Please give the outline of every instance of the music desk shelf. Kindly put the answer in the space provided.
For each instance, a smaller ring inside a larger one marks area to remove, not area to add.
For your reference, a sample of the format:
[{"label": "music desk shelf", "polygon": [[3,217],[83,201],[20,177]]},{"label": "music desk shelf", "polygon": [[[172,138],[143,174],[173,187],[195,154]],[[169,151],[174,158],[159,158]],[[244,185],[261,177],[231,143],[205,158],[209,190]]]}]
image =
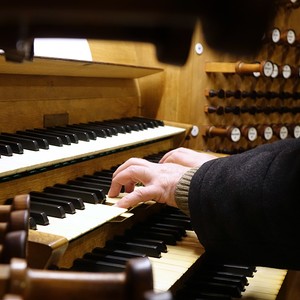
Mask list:
[{"label": "music desk shelf", "polygon": [[103,62],[87,61],[53,58],[35,56],[32,61],[24,61],[23,63],[7,62],[4,55],[0,55],[0,74],[42,75],[55,76],[87,77],[106,78],[117,78],[130,79],[139,78],[164,71],[160,68],[139,66],[134,65],[118,64]]}]

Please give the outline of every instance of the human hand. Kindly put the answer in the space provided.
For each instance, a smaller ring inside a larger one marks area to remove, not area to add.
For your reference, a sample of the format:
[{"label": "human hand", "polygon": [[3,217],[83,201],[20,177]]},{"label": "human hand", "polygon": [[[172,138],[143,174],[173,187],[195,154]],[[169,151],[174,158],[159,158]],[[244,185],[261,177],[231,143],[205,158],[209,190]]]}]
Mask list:
[{"label": "human hand", "polygon": [[162,163],[174,163],[182,165],[188,167],[196,167],[200,166],[207,161],[217,158],[217,156],[211,154],[195,151],[187,148],[181,147],[176,149],[175,149],[168,152],[163,156],[159,162]]},{"label": "human hand", "polygon": [[[176,186],[182,176],[190,168],[179,165],[170,163],[160,164],[150,162],[144,159],[136,158],[131,158],[124,163],[114,172],[110,189],[108,193],[109,198],[118,196],[123,185],[125,186],[125,190],[128,194],[126,195],[117,202],[116,206],[126,208],[132,207],[141,202],[145,202],[151,200],[161,203],[165,203],[171,206],[177,206],[175,200],[175,192]],[[135,189],[136,183],[141,183],[145,186]]]}]

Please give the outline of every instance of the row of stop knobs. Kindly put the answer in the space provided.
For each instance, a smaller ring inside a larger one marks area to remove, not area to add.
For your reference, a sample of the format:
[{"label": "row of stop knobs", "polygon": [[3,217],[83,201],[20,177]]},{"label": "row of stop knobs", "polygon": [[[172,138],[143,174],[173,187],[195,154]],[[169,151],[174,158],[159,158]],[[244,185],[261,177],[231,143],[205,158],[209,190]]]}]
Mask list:
[{"label": "row of stop knobs", "polygon": [[244,90],[232,90],[216,89],[205,90],[205,96],[207,97],[214,98],[227,99],[231,98],[236,99],[252,99],[256,100],[261,99],[273,100],[271,99],[290,100],[300,100],[300,92],[294,91],[296,92],[282,91],[278,92],[274,91],[264,91],[248,90],[250,91]]},{"label": "row of stop knobs", "polygon": [[293,66],[289,64],[285,64],[279,65],[278,64],[268,60],[267,60],[259,62],[251,63],[240,62],[242,61],[236,63],[235,72],[238,74],[252,74],[256,77],[264,76],[265,77],[276,78],[280,77],[285,79],[294,78],[299,78],[300,76],[300,70],[299,66]]},{"label": "row of stop knobs", "polygon": [[233,142],[237,142],[243,137],[252,142],[256,140],[259,136],[260,137],[267,141],[271,140],[275,135],[278,139],[295,138],[300,138],[300,124],[275,124],[267,125],[263,124],[253,126],[245,125],[240,127],[232,126],[221,127],[215,126],[207,126],[204,135],[209,138],[216,137],[223,137],[227,138]]},{"label": "row of stop knobs", "polygon": [[239,61],[235,63],[228,63],[220,62],[222,63],[214,62],[206,62],[205,67],[205,71],[208,73],[229,73],[241,75],[252,75],[255,77],[267,77],[275,79],[276,78],[282,78],[286,79],[293,78],[300,78],[300,68],[298,65],[294,66],[289,64],[283,64],[279,65],[276,63],[269,60],[264,60],[262,61],[254,62],[246,63],[248,62]]},{"label": "row of stop knobs", "polygon": [[300,107],[295,107],[277,106],[279,107],[273,106],[266,106],[262,107],[258,106],[224,106],[226,107],[220,106],[205,106],[204,109],[205,112],[210,114],[215,113],[218,115],[222,115],[224,114],[231,113],[237,115],[239,115],[243,113],[248,113],[253,115],[261,113],[263,113],[267,115],[273,113],[285,114],[288,113],[296,114],[300,113]]}]

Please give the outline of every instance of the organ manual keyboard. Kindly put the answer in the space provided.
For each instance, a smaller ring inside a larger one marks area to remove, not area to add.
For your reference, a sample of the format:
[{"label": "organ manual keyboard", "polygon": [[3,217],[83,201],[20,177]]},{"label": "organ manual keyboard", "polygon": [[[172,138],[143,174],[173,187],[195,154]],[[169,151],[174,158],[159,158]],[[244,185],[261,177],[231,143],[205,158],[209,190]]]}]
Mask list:
[{"label": "organ manual keyboard", "polygon": [[[0,142],[4,145],[6,141],[11,142],[13,137],[23,146],[24,150],[20,148],[19,155],[12,155],[2,156],[0,162],[0,177],[8,176],[16,173],[20,173],[46,167],[49,166],[92,156],[96,156],[109,151],[116,151],[120,149],[165,138],[182,133],[186,130],[180,127],[156,125],[152,127],[132,129],[122,132],[118,132],[107,135],[105,129],[109,130],[109,126],[114,130],[113,122],[111,126],[108,122],[100,122],[93,124],[79,124],[72,127],[55,127],[42,131],[36,130],[32,132],[30,130],[19,133],[17,132],[15,136],[6,134],[0,134]],[[37,145],[33,149],[25,145],[25,141],[34,141],[39,138],[50,139],[46,134],[50,134],[53,139],[56,136],[58,144],[50,141],[47,148],[42,148]],[[79,140],[77,139],[72,142],[66,143],[60,142],[59,139],[62,134],[68,135],[75,134],[79,135]],[[80,138],[80,130],[85,134],[89,129],[96,136],[84,136]],[[7,151],[8,144],[5,151],[10,154],[14,151]],[[101,135],[98,131],[102,129]],[[126,120],[122,121],[126,124]]]}]

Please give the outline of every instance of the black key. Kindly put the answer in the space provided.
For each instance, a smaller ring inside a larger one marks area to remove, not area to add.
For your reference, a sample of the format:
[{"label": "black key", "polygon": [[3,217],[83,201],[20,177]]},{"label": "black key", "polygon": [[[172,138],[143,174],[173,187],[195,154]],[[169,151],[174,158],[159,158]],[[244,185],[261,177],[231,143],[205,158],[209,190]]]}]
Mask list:
[{"label": "black key", "polygon": [[88,176],[90,175],[84,175],[81,177],[77,177],[76,180],[87,182],[90,182],[95,183],[99,185],[102,184],[107,185],[111,185],[111,179],[98,179],[92,176],[93,175]]},{"label": "black key", "polygon": [[189,220],[190,218],[180,210],[177,208],[169,206],[165,206],[161,213],[162,215],[166,215],[168,216],[180,218]]},{"label": "black key", "polygon": [[119,121],[123,123],[121,124],[125,124],[131,128],[131,130],[135,131],[139,131],[144,130],[144,127],[142,123],[140,122],[125,118],[123,118]]},{"label": "black key", "polygon": [[13,134],[7,133],[1,133],[1,135],[0,136],[9,141],[20,143],[24,149],[35,151],[38,151],[39,149],[38,143],[35,140],[27,138],[23,138]]},{"label": "black key", "polygon": [[56,143],[60,143],[60,142],[65,145],[69,145],[71,144],[71,140],[69,136],[61,133],[56,133],[42,129],[36,128],[32,130],[25,130],[32,133],[33,134],[39,135],[45,137],[50,142],[52,139],[53,141],[53,145],[56,145]]},{"label": "black key", "polygon": [[52,199],[65,201],[67,202],[71,202],[75,208],[76,209],[82,210],[86,207],[85,206],[81,198],[80,197],[76,197],[65,195],[56,194],[52,193],[41,192],[31,191],[30,194],[30,196],[34,196]]},{"label": "black key", "polygon": [[97,186],[101,188],[105,194],[107,194],[109,190],[111,185],[111,180],[110,182],[101,180],[93,179],[94,178],[89,178],[82,176],[84,177],[77,177],[76,180],[79,181],[92,183],[97,184]]},{"label": "black key", "polygon": [[190,222],[190,218],[186,215],[182,213],[183,214],[172,213],[166,212],[165,215],[166,217],[179,219],[180,220],[184,220],[188,222]]},{"label": "black key", "polygon": [[206,262],[205,267],[211,270],[217,271],[228,272],[234,274],[238,274],[243,275],[247,277],[253,277],[253,273],[256,272],[256,268],[252,266],[233,265],[225,264],[216,264],[212,262],[213,263],[207,263]]},{"label": "black key", "polygon": [[87,133],[82,131],[77,130],[73,128],[66,127],[62,127],[58,126],[59,127],[50,127],[50,129],[52,129],[66,133],[71,133],[76,134],[76,135],[78,138],[78,140],[86,141],[86,142],[90,141],[90,139]]},{"label": "black key", "polygon": [[92,175],[98,176],[102,176],[110,178],[112,178],[114,171],[115,170],[103,170],[99,171],[94,172],[94,174]]},{"label": "black key", "polygon": [[124,272],[126,267],[125,265],[112,263],[99,261],[96,262],[92,260],[80,258],[74,260],[71,270],[79,271],[92,272]]},{"label": "black key", "polygon": [[85,253],[83,257],[85,259],[87,259],[97,261],[101,261],[115,263],[124,265],[128,262],[128,258],[122,257],[123,256],[113,255],[109,254],[103,255],[92,253]]},{"label": "black key", "polygon": [[158,127],[158,125],[155,121],[151,120],[147,120],[142,118],[135,117],[131,119],[139,122],[142,122],[144,125],[145,126],[148,128],[146,129],[150,128],[154,128]]},{"label": "black key", "polygon": [[241,296],[241,292],[242,292],[235,284],[231,283],[221,282],[207,281],[201,280],[197,280],[194,284],[194,285],[190,283],[189,286],[191,289],[196,288],[203,293],[219,293],[225,295],[230,295],[231,297],[240,298]]},{"label": "black key", "polygon": [[[166,206],[160,215],[163,216],[164,219],[165,217],[175,219],[181,220],[183,221],[179,221],[185,228],[187,230],[193,230],[192,227],[190,217],[185,214],[177,208],[169,206]],[[167,220],[168,224],[170,222],[168,218]]]},{"label": "black key", "polygon": [[56,184],[53,186],[58,187],[69,189],[94,193],[97,199],[97,203],[94,204],[100,203],[104,203],[105,201],[105,194],[104,194],[102,189],[98,188],[97,189],[95,188],[81,186],[68,184]]},{"label": "black key", "polygon": [[117,133],[121,133],[125,134],[126,132],[126,128],[123,126],[119,124],[113,123],[107,121],[103,121],[103,124],[106,125],[114,127],[119,132]]},{"label": "black key", "polygon": [[177,231],[179,236],[185,237],[186,235],[186,231],[184,227],[182,226],[180,226],[169,224],[157,222],[151,222],[151,219],[149,222],[145,222],[145,225],[150,224],[153,226],[157,226],[161,228],[164,228],[173,230]]},{"label": "black key", "polygon": [[146,257],[146,255],[144,254],[128,251],[126,251],[118,249],[110,249],[97,247],[92,250],[92,253],[99,254],[105,254],[120,255],[120,256],[128,258],[128,259],[142,257]]},{"label": "black key", "polygon": [[182,226],[187,229],[190,229],[191,227],[191,223],[189,219],[188,220],[171,217],[156,215],[151,219],[154,220],[156,222],[161,222],[170,224],[175,225]]},{"label": "black key", "polygon": [[161,126],[164,126],[164,122],[161,120],[153,119],[142,117],[132,117],[133,120],[138,120],[144,122],[149,126],[153,128]]},{"label": "black key", "polygon": [[164,224],[171,226],[177,227],[177,230],[181,230],[183,234],[184,237],[185,235],[185,230],[190,230],[192,229],[191,222],[190,218],[179,210],[179,209],[168,206],[167,206],[158,214],[153,216],[150,220],[150,222]]},{"label": "black key", "polygon": [[182,239],[182,237],[180,233],[176,230],[168,228],[162,228],[158,226],[153,225],[149,225],[142,223],[143,224],[138,224],[133,227],[133,230],[144,230],[153,231],[157,233],[163,233],[172,234],[177,241],[183,240]]},{"label": "black key", "polygon": [[118,136],[118,132],[117,128],[111,125],[105,124],[102,122],[97,121],[93,122],[89,122],[89,124],[96,124],[97,126],[101,126],[103,128],[107,131],[108,135],[111,134],[116,136],[117,134]]},{"label": "black key", "polygon": [[201,274],[201,275],[194,276],[189,280],[188,281],[187,285],[192,287],[192,286],[196,287],[199,281],[199,280],[207,282],[210,282],[224,284],[232,286],[236,286],[239,290],[241,292],[245,290],[245,286],[241,280],[234,278],[223,277],[218,275]]},{"label": "black key", "polygon": [[21,144],[22,143],[14,142],[10,141],[6,139],[5,138],[0,136],[0,143],[3,144],[8,145],[11,149],[13,153],[19,154],[23,154],[24,152],[23,148]]},{"label": "black key", "polygon": [[30,209],[34,210],[35,211],[40,211],[44,212],[49,216],[60,218],[65,218],[65,212],[62,206],[53,204],[42,203],[30,200]]},{"label": "black key", "polygon": [[29,229],[36,230],[37,229],[37,225],[33,217],[30,216],[28,221],[29,223]]},{"label": "black key", "polygon": [[65,144],[67,145],[71,144],[70,140],[69,139],[67,140],[64,139],[64,142],[61,137],[50,134],[49,134],[46,132],[41,132],[34,130],[26,130],[27,134],[30,134],[37,137],[41,137],[46,138],[50,145],[61,147]]},{"label": "black key", "polygon": [[78,136],[74,133],[68,132],[64,132],[62,131],[49,128],[44,129],[36,128],[34,129],[37,131],[44,132],[48,132],[46,133],[51,134],[61,137],[62,141],[66,135],[69,139],[70,139],[71,143],[75,143],[77,144],[79,140],[78,141]]},{"label": "black key", "polygon": [[95,122],[90,122],[86,125],[91,126],[93,126],[98,129],[104,130],[105,133],[107,137],[113,137],[111,136],[116,135],[118,134],[117,130],[114,129],[114,128],[107,126],[101,125],[103,124],[98,124]]},{"label": "black key", "polygon": [[87,124],[89,124],[93,126],[97,126],[97,128],[99,128],[103,129],[106,133],[106,135],[110,137],[110,136],[117,135],[118,135],[118,130],[115,128],[111,126],[106,126],[103,124],[95,122],[90,122]]},{"label": "black key", "polygon": [[78,131],[87,133],[90,139],[92,140],[96,140],[97,138],[97,134],[92,130],[87,128],[83,128],[77,125],[67,125],[67,128],[72,128],[70,129],[78,130]]},{"label": "black key", "polygon": [[[107,195],[111,185],[111,182],[104,181],[100,180],[95,180],[87,178],[78,177],[75,181],[78,182],[79,185],[81,185],[81,183],[85,186],[89,186],[93,188],[100,188],[103,192],[106,196]],[[120,192],[125,192],[125,188],[123,185]]]},{"label": "black key", "polygon": [[142,123],[144,127],[145,125],[148,128],[153,128],[158,127],[158,124],[153,120],[149,120],[142,118],[137,117],[134,117],[130,118],[131,120]]},{"label": "black key", "polygon": [[177,238],[171,233],[161,232],[153,231],[149,229],[139,229],[138,226],[133,231],[132,229],[132,234],[133,234],[138,237],[142,237],[146,236],[149,238],[154,239],[158,239],[163,241],[168,245],[176,245],[177,243]]},{"label": "black key", "polygon": [[95,133],[97,137],[104,138],[108,137],[107,136],[107,134],[105,130],[101,128],[99,128],[96,126],[85,124],[79,123],[81,124],[75,124],[74,126],[78,127],[78,128],[90,130]]},{"label": "black key", "polygon": [[76,212],[75,208],[72,202],[69,202],[60,200],[50,199],[45,197],[41,197],[33,196],[31,194],[30,201],[34,201],[43,203],[54,204],[62,206],[66,213],[73,214]]},{"label": "black key", "polygon": [[0,143],[0,155],[8,156],[12,156],[13,154],[12,148],[9,145],[3,144]]},{"label": "black key", "polygon": [[89,175],[86,174],[80,177],[80,178],[88,180],[88,179],[92,179],[93,181],[97,181],[102,182],[111,183],[112,179],[108,177],[103,176]]},{"label": "black key", "polygon": [[239,281],[242,286],[244,286],[248,285],[248,281],[247,277],[241,274],[235,274],[231,272],[215,271],[211,270],[206,270],[204,271],[205,275],[210,276],[214,276],[221,277],[226,279]]},{"label": "black key", "polygon": [[164,155],[154,154],[153,155],[149,155],[143,158],[149,161],[158,163],[162,157]]},{"label": "black key", "polygon": [[97,186],[100,186],[104,193],[107,194],[110,188],[111,183],[104,183],[102,184],[101,182],[91,179],[87,178],[87,179],[85,178],[77,177],[76,180],[84,182],[87,182],[97,184]]},{"label": "black key", "polygon": [[94,174],[95,175],[85,175],[81,176],[84,178],[88,178],[92,179],[97,180],[100,182],[102,182],[111,183],[112,179],[112,177],[110,175],[106,176],[100,175],[98,176]]},{"label": "black key", "polygon": [[138,253],[143,253],[151,257],[157,257],[157,258],[161,257],[161,253],[158,246],[148,245],[143,243],[135,242],[125,242],[114,240],[108,240],[106,243],[106,247],[109,248],[127,250],[131,251],[135,251]]},{"label": "black key", "polygon": [[120,165],[116,165],[112,167],[111,167],[109,171],[115,172],[116,170]]},{"label": "black key", "polygon": [[49,144],[47,140],[42,137],[36,136],[34,136],[29,133],[21,131],[17,131],[17,133],[18,135],[23,137],[26,138],[34,139],[38,144],[39,148],[47,150],[49,149]]},{"label": "black key", "polygon": [[121,126],[125,129],[126,133],[131,133],[132,130],[130,125],[126,124],[127,123],[121,122],[123,121],[119,119],[116,119],[108,121],[109,123],[114,125],[115,124]]},{"label": "black key", "polygon": [[[69,180],[67,183],[67,184],[79,186],[83,186],[92,188],[96,188],[96,189],[100,187],[100,185],[98,183],[92,182],[81,180]],[[103,192],[105,193],[104,190]]]},{"label": "black key", "polygon": [[125,129],[126,127],[126,132],[128,127],[128,129],[129,129],[131,130],[127,132],[129,132],[134,131],[139,131],[143,129],[144,128],[140,128],[140,126],[135,122],[133,122],[127,121],[123,119],[119,121],[121,122],[120,123],[124,126],[126,126]]},{"label": "black key", "polygon": [[36,223],[37,224],[47,226],[45,225],[49,225],[49,220],[45,212],[37,211],[31,208],[30,209],[30,215],[34,220]]},{"label": "black key", "polygon": [[142,130],[143,128],[143,130],[148,128],[148,126],[146,122],[144,122],[141,120],[136,119],[132,118],[124,118],[120,119],[123,121],[124,120],[126,122],[131,122],[138,125]]},{"label": "black key", "polygon": [[[205,254],[201,256],[200,265],[186,282],[183,289],[176,293],[175,299],[227,299],[225,300],[240,298],[242,293],[245,289],[245,287],[248,283],[247,277],[240,274],[240,266],[221,264],[217,263],[215,257],[210,257]],[[249,267],[251,270],[256,269],[253,267]],[[246,270],[249,268],[244,266]],[[224,269],[228,271],[221,271]]]},{"label": "black key", "polygon": [[63,195],[77,197],[81,198],[83,201],[84,202],[91,203],[95,204],[99,202],[95,194],[93,193],[82,191],[69,189],[56,187],[46,187],[44,190],[45,192],[59,194],[59,195]]},{"label": "black key", "polygon": [[141,237],[138,237],[130,234],[130,233],[123,236],[115,236],[114,239],[121,241],[130,241],[139,243],[143,243],[149,245],[153,245],[158,246],[159,251],[162,252],[167,252],[167,248],[165,243],[164,242],[164,241],[156,239],[151,239],[145,236]]},{"label": "black key", "polygon": [[135,118],[139,118],[145,121],[146,122],[154,122],[154,123],[157,127],[164,126],[164,121],[157,119],[153,119],[142,117],[133,117]]}]

